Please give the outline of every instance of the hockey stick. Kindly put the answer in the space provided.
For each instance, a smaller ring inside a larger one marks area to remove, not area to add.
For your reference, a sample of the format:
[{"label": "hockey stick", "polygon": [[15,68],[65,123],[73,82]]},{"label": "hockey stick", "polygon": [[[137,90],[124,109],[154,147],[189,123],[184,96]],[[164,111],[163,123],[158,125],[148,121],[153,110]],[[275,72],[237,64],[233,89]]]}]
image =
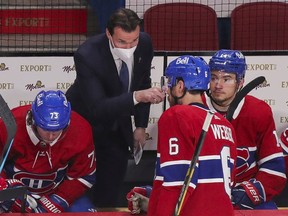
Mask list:
[{"label": "hockey stick", "polygon": [[260,76],[256,78],[243,87],[236,95],[234,99],[229,106],[226,116],[226,119],[229,121],[231,121],[234,113],[240,102],[249,92],[259,85],[265,81],[265,77],[264,76]]},{"label": "hockey stick", "polygon": [[198,160],[202,147],[206,137],[207,132],[209,128],[212,118],[214,114],[212,111],[207,111],[207,114],[204,122],[202,127],[201,134],[200,134],[198,142],[191,161],[186,174],[180,194],[178,201],[175,208],[174,216],[179,216],[180,213],[182,208],[183,203],[185,199],[186,194],[190,183],[195,169],[196,164]]},{"label": "hockey stick", "polygon": [[[0,173],[1,173],[3,169],[9,153],[12,146],[17,127],[15,119],[11,111],[1,94],[0,95],[0,116],[5,125],[6,129],[7,135],[6,143],[3,149],[2,153],[0,157]],[[9,188],[0,191],[1,193],[0,197],[1,201],[5,201],[10,199],[13,198],[21,197],[21,213],[25,213],[26,194],[27,188],[26,186],[20,186],[22,187],[13,188]]]},{"label": "hockey stick", "polygon": [[13,143],[14,137],[16,133],[16,128],[17,128],[15,120],[13,115],[12,114],[10,109],[5,101],[2,96],[1,94],[0,97],[0,116],[5,125],[7,133],[7,138],[6,143],[3,149],[0,159],[0,173],[2,172],[4,165],[8,156],[10,150]]}]

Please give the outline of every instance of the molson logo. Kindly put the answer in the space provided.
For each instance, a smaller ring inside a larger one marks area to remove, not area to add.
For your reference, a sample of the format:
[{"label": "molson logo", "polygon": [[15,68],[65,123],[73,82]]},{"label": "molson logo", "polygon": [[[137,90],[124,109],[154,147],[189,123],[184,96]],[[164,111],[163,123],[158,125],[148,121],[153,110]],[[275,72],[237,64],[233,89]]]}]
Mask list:
[{"label": "molson logo", "polygon": [[256,91],[259,87],[260,88],[270,87],[270,85],[267,81],[266,79],[262,84],[258,85],[255,89]]},{"label": "molson logo", "polygon": [[75,71],[76,69],[75,70],[75,65],[71,66],[66,66],[62,67],[64,73],[65,72],[70,73],[71,71]]},{"label": "molson logo", "polygon": [[26,89],[26,90],[30,90],[31,91],[35,89],[45,88],[45,85],[41,83],[43,82],[38,80],[36,83],[37,84],[29,84],[25,85]]},{"label": "molson logo", "polygon": [[0,71],[10,70],[8,69],[10,68],[6,67],[6,64],[5,63],[1,63],[0,66]]},{"label": "molson logo", "polygon": [[153,139],[150,135],[149,133],[145,133],[145,140],[153,140]]},{"label": "molson logo", "polygon": [[51,71],[51,65],[20,65],[20,72],[44,72]]}]

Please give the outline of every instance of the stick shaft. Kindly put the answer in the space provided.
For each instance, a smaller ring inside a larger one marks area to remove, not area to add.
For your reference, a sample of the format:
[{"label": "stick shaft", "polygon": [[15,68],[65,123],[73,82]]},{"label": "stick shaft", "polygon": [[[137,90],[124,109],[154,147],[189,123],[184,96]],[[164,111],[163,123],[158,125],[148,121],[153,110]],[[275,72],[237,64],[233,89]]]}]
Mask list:
[{"label": "stick shaft", "polygon": [[5,101],[2,96],[1,94],[0,96],[0,116],[5,125],[7,133],[7,138],[5,146],[4,145],[3,150],[0,157],[0,173],[2,172],[3,168],[8,156],[10,150],[13,143],[14,137],[16,133],[16,128],[17,128],[15,120],[13,114],[12,114],[10,109]]},{"label": "stick shaft", "polygon": [[212,118],[214,114],[212,111],[207,111],[207,112],[202,128],[201,133],[199,137],[197,145],[192,158],[185,177],[183,184],[178,201],[176,205],[174,214],[175,216],[179,216],[180,213],[184,202],[189,185],[193,176],[194,170],[200,154],[202,147],[206,137],[207,132],[209,128]]}]

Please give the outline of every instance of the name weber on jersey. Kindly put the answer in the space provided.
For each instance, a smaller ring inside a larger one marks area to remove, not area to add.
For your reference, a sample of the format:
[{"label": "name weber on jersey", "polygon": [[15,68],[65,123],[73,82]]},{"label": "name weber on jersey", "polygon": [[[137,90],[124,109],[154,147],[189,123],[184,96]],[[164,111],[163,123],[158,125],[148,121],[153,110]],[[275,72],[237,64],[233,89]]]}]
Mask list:
[{"label": "name weber on jersey", "polygon": [[233,140],[231,128],[228,127],[223,125],[211,124],[211,126],[215,139],[221,139],[228,140],[234,143],[234,140]]}]

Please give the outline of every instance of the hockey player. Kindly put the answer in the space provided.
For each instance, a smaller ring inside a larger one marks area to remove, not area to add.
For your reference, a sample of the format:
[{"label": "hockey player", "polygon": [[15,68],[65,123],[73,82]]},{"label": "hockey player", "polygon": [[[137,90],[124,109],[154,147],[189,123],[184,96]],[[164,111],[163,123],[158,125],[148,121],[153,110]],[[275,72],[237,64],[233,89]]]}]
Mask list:
[{"label": "hockey player", "polygon": [[[197,144],[208,108],[202,102],[201,95],[207,90],[210,79],[210,71],[208,65],[201,57],[186,56],[182,56],[172,61],[167,68],[165,74],[168,79],[168,97],[170,108],[163,113],[158,122],[158,137],[157,154],[156,173],[151,194],[149,201],[148,211],[148,215],[166,216],[173,215],[180,193],[188,167]],[[231,194],[231,185],[233,181],[234,162],[236,161],[236,139],[234,130],[231,124],[222,116],[218,113],[215,113],[210,126],[197,164],[180,214],[185,216],[189,215],[208,216],[233,215],[233,207],[230,200]],[[129,209],[134,213],[139,213],[139,208],[134,191],[135,193],[135,187],[127,196],[129,203]],[[148,191],[148,188],[139,188],[142,190]]]},{"label": "hockey player", "polygon": [[287,128],[283,131],[282,132],[280,136],[280,143],[283,150],[284,157],[286,169],[286,176],[288,176],[288,128]]},{"label": "hockey player", "polygon": [[[280,193],[285,186],[286,180],[284,158],[278,140],[276,133],[275,125],[271,108],[263,101],[249,95],[247,95],[240,103],[235,111],[231,122],[235,129],[238,143],[237,150],[237,172],[235,180],[236,184],[232,191],[232,201],[235,208],[246,209],[276,209],[277,207],[272,198]],[[210,90],[204,99],[209,108],[218,112],[225,116],[230,104],[244,84],[244,79],[246,68],[246,62],[245,58],[241,52],[234,50],[220,50],[214,54],[209,63],[211,74]]]},{"label": "hockey player", "polygon": [[[91,188],[95,181],[95,176],[96,164],[92,132],[89,123],[78,114],[72,111],[70,105],[62,91],[40,91],[31,105],[22,106],[12,109],[12,113],[15,118],[17,125],[17,130],[12,147],[2,173],[2,177],[8,178],[4,183],[2,178],[1,189],[10,188],[26,185],[28,188],[28,197],[26,207],[26,212],[45,213],[59,213],[69,211],[75,212],[88,211],[96,211],[84,195],[87,189]],[[6,212],[20,212],[20,201],[16,199],[2,202],[0,208]],[[5,125],[0,120],[0,150],[2,150],[6,139],[6,134]]]}]

